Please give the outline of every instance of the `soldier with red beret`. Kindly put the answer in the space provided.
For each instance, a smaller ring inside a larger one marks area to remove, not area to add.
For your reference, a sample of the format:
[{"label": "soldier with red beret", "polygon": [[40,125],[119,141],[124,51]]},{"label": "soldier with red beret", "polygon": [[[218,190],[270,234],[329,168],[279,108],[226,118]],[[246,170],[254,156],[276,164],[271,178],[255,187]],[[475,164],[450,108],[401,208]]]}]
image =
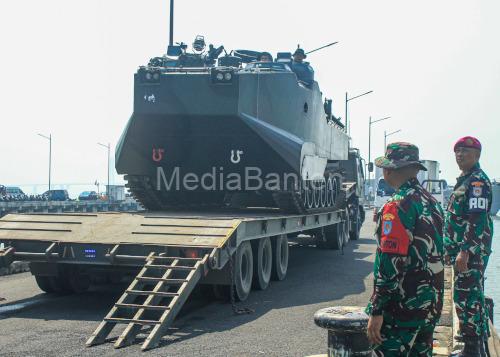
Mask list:
[{"label": "soldier with red beret", "polygon": [[461,331],[464,341],[464,349],[459,356],[485,356],[484,340],[489,331],[487,314],[485,310],[484,289],[484,275],[491,249],[493,225],[489,212],[492,202],[492,192],[491,183],[488,177],[480,167],[479,162],[482,146],[478,139],[470,136],[466,136],[458,140],[454,145],[454,149],[456,161],[462,173],[458,178],[447,208],[445,223],[445,246],[447,263],[455,265],[454,301]]}]

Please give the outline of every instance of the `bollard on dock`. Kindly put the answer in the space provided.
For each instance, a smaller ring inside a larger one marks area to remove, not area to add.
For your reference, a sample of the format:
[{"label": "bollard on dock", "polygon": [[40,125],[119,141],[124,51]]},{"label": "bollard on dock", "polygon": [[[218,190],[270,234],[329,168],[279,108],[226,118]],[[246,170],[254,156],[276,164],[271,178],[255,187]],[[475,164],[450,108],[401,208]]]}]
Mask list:
[{"label": "bollard on dock", "polygon": [[344,306],[339,306],[322,309],[317,311],[314,316],[314,320],[317,326],[324,328],[328,330],[328,357],[372,356],[372,351],[366,333],[369,318],[362,307]]}]

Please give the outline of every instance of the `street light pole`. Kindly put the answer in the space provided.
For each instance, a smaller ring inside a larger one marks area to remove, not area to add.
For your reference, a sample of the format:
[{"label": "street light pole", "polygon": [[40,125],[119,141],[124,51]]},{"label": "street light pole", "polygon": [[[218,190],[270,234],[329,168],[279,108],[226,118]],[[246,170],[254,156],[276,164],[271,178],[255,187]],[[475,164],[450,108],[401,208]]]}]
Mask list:
[{"label": "street light pole", "polygon": [[403,130],[399,129],[398,130],[388,133],[384,130],[384,153],[385,151],[385,150],[387,146],[387,137],[394,134],[402,131]]},{"label": "street light pole", "polygon": [[50,133],[49,136],[48,136],[38,133],[38,135],[48,140],[49,142],[49,159],[48,178],[48,189],[50,192],[51,188],[51,148],[52,138]]},{"label": "street light pole", "polygon": [[350,101],[358,98],[371,93],[374,91],[372,90],[369,91],[364,93],[350,98],[349,99],[348,94],[346,91],[345,102],[345,122],[346,130],[350,135],[350,125],[348,122],[348,102]]},{"label": "street light pole", "polygon": [[372,118],[370,115],[369,120],[369,139],[368,158],[368,163],[371,163],[371,125],[378,122],[392,118],[389,116],[380,119],[374,120],[372,122]]},{"label": "street light pole", "polygon": [[107,148],[107,183],[106,196],[108,201],[109,201],[110,177],[110,143],[109,143],[106,145],[99,143],[97,144],[99,145],[106,148]]}]

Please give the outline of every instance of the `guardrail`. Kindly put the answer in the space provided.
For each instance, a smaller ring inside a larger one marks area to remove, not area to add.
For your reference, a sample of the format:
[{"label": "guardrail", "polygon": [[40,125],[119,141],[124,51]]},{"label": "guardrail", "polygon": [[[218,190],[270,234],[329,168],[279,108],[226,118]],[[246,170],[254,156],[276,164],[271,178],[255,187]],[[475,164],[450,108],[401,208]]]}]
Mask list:
[{"label": "guardrail", "polygon": [[136,201],[130,200],[125,201],[26,201],[4,202],[0,202],[0,217],[10,213],[42,213],[89,212],[98,212],[117,211],[121,212],[126,211],[135,211],[142,210],[142,207]]}]

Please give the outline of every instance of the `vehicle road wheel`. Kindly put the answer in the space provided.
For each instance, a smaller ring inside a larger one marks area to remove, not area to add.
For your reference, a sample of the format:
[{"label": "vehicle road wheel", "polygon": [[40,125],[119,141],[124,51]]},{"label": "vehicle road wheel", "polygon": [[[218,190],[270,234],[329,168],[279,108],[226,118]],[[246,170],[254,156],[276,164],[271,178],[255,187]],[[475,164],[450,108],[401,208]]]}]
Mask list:
[{"label": "vehicle road wheel", "polygon": [[63,288],[66,292],[79,294],[84,292],[88,290],[90,286],[91,282],[90,275],[82,274],[78,266],[70,266],[64,267],[60,266],[60,274],[58,278]]},{"label": "vehicle road wheel", "polygon": [[228,285],[219,285],[215,284],[210,287],[212,287],[212,291],[213,297],[217,300],[225,302],[230,302],[230,286]]},{"label": "vehicle road wheel", "polygon": [[63,277],[59,276],[35,276],[36,281],[40,289],[47,293],[52,293],[62,295],[70,294],[72,292],[69,288],[67,281]]},{"label": "vehicle road wheel", "polygon": [[342,229],[343,245],[344,246],[346,246],[348,244],[350,237],[350,221],[349,210],[346,208],[344,212],[344,220]]},{"label": "vehicle road wheel", "polygon": [[272,240],[272,250],[273,254],[272,265],[272,272],[271,279],[277,281],[281,281],[285,279],[287,272],[289,256],[289,249],[287,235],[283,234],[275,237]]},{"label": "vehicle road wheel", "polygon": [[265,290],[268,286],[271,278],[272,264],[272,248],[271,241],[269,237],[265,237],[258,240],[254,242],[254,248],[253,253],[254,260],[253,264],[254,268],[254,273],[253,286],[258,289]]},{"label": "vehicle road wheel", "polygon": [[353,221],[351,226],[350,237],[351,240],[357,240],[359,239],[361,226],[362,225],[360,212],[358,210],[355,215],[355,217],[353,217]]},{"label": "vehicle road wheel", "polygon": [[317,248],[322,249],[328,249],[326,238],[325,230],[325,226],[314,230],[314,235],[316,246]]},{"label": "vehicle road wheel", "polygon": [[91,278],[87,275],[75,274],[70,276],[66,278],[66,280],[68,284],[68,288],[73,292],[77,294],[79,294],[85,292],[89,289],[91,282]]},{"label": "vehicle road wheel", "polygon": [[55,293],[56,291],[54,288],[53,281],[52,281],[54,277],[49,276],[45,276],[35,275],[35,279],[38,286],[41,290],[47,293]]},{"label": "vehicle road wheel", "polygon": [[251,289],[253,277],[253,260],[252,249],[249,241],[244,242],[238,247],[235,258],[234,279],[234,285],[235,289],[236,297],[239,301],[245,301],[249,294]]},{"label": "vehicle road wheel", "polygon": [[323,243],[318,247],[325,249],[329,249],[338,250],[342,248],[344,242],[344,238],[342,232],[342,223],[337,223],[339,224],[334,224],[324,227],[324,236]]}]

